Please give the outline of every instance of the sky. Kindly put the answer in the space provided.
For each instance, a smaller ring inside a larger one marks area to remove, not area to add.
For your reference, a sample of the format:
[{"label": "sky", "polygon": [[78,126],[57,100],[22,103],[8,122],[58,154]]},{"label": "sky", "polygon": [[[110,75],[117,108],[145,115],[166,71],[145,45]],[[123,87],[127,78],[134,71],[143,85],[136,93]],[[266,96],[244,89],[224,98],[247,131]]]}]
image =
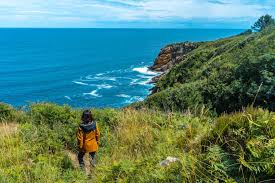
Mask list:
[{"label": "sky", "polygon": [[269,14],[275,17],[275,0],[0,0],[0,27],[34,27],[39,28],[43,27],[56,28],[242,28],[248,28],[262,15]]}]

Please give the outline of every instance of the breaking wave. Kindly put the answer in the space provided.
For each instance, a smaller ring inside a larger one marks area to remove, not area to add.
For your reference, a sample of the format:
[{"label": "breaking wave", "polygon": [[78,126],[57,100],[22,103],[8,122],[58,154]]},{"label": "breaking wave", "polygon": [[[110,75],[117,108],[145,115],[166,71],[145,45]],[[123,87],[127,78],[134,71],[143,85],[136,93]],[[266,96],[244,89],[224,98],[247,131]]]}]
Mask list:
[{"label": "breaking wave", "polygon": [[98,91],[99,90],[94,90],[88,93],[83,93],[83,95],[88,95],[96,97],[103,97],[97,93]]},{"label": "breaking wave", "polygon": [[148,69],[150,68],[147,67],[136,67],[138,68],[133,68],[133,71],[146,75],[156,76],[158,73],[154,72]]}]

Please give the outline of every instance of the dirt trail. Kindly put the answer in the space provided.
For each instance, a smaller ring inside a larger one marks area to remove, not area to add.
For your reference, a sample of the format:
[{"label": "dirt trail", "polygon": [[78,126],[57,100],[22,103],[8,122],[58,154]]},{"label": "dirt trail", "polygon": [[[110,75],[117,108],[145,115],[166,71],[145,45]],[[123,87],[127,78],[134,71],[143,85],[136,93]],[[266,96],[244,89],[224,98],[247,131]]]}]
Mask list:
[{"label": "dirt trail", "polygon": [[[73,164],[74,168],[79,168],[79,165],[77,157],[77,153],[73,152],[68,150],[67,152],[66,150],[66,152],[68,156],[71,160]],[[85,171],[87,175],[90,175],[93,168],[90,165],[89,156],[87,152],[84,157],[85,167]]]},{"label": "dirt trail", "polygon": [[14,134],[17,130],[18,128],[18,124],[14,123],[0,123],[0,137],[7,136]]}]

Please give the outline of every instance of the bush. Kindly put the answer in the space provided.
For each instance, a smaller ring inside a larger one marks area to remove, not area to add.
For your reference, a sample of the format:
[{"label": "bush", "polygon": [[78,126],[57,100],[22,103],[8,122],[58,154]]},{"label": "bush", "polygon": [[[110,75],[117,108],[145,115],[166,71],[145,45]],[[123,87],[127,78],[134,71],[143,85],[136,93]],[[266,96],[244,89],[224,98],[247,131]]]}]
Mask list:
[{"label": "bush", "polygon": [[56,124],[72,124],[79,123],[80,117],[80,112],[74,110],[70,107],[66,105],[64,106],[60,106],[55,104],[49,103],[40,103],[36,104],[31,104],[29,113],[34,123],[38,125],[44,124],[52,127]]},{"label": "bush", "polygon": [[13,106],[7,105],[9,104],[0,103],[0,121],[7,120],[12,120],[14,115],[15,111],[12,107]]},{"label": "bush", "polygon": [[[272,178],[275,173],[275,158],[274,154],[275,146],[275,114],[269,112],[265,110],[259,109],[247,108],[244,113],[237,113],[230,115],[224,115],[218,118],[213,129],[210,134],[210,138],[207,138],[207,142],[219,145],[226,154],[230,155],[229,160],[235,162],[229,165],[237,171],[233,172],[233,177],[240,173],[236,170],[242,170],[244,175],[247,179],[251,179],[259,181],[270,178]],[[208,143],[208,147],[212,145]]]},{"label": "bush", "polygon": [[144,103],[140,104],[146,106],[150,108],[162,109],[167,112],[172,111],[183,111],[188,109],[192,111],[192,112],[199,111],[206,105],[203,104],[203,99],[201,93],[197,91],[199,91],[199,88],[203,85],[200,83],[191,83],[193,84],[180,85],[182,86],[167,89],[163,91],[157,93],[147,98]]}]

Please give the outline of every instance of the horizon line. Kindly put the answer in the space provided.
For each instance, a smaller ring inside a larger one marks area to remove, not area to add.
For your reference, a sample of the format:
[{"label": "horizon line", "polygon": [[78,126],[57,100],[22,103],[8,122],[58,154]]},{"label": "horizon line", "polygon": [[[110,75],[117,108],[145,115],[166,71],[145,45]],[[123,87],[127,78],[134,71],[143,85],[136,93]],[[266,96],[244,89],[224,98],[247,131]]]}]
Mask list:
[{"label": "horizon line", "polygon": [[171,27],[165,28],[167,27],[153,28],[155,27],[150,28],[144,27],[138,27],[134,28],[130,27],[120,27],[122,28],[114,27],[0,27],[0,29],[177,29],[181,30],[186,29],[200,29],[205,30],[209,29],[226,30],[247,30],[251,28],[248,28],[215,28],[201,28],[197,27],[193,28],[187,28]]}]

